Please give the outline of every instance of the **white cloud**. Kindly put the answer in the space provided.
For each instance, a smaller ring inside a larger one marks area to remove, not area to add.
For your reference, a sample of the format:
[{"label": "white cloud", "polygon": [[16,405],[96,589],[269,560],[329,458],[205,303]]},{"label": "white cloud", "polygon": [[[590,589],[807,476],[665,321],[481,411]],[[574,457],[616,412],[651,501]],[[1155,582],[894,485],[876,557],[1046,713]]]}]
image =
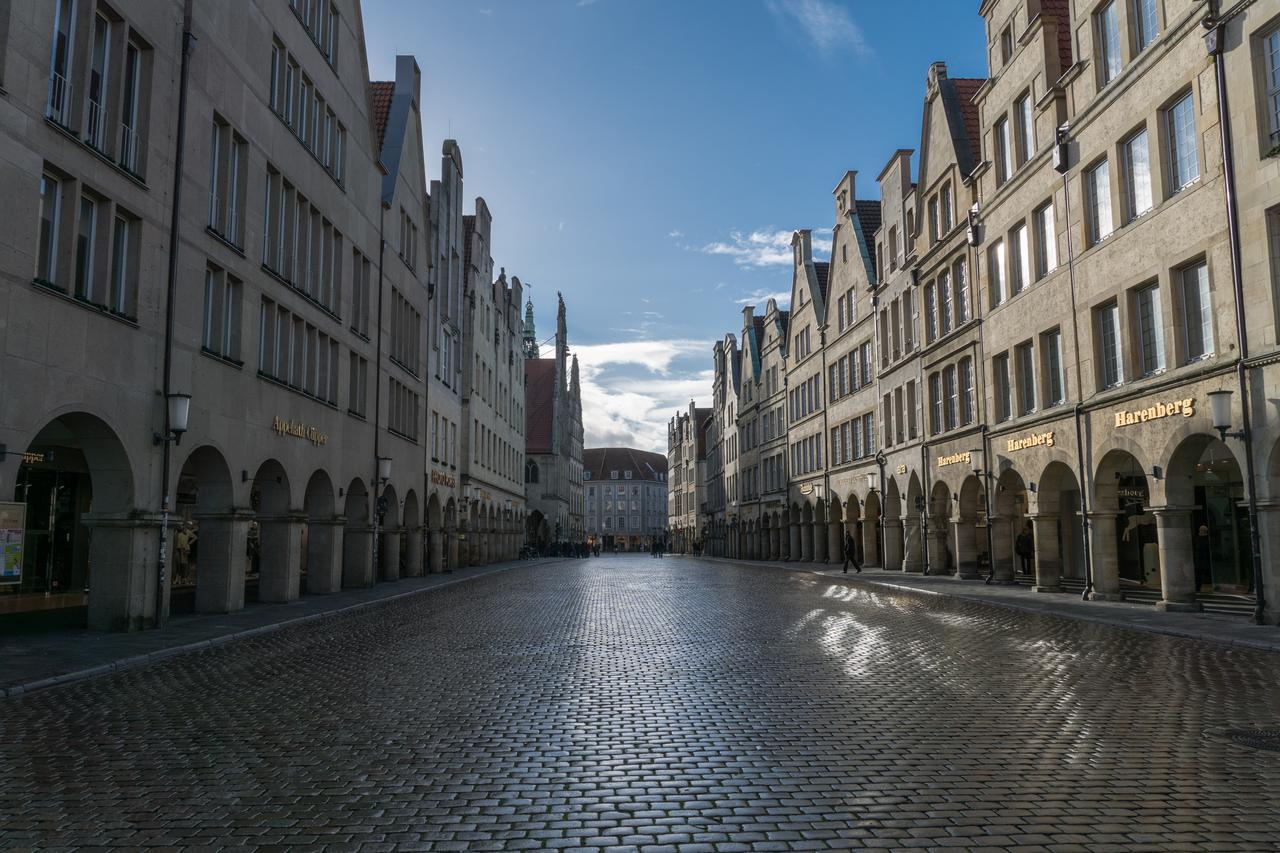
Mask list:
[{"label": "white cloud", "polygon": [[586,447],[629,446],[661,453],[666,452],[666,423],[676,410],[686,407],[691,397],[700,405],[707,405],[712,391],[711,342],[690,340],[642,340],[575,347],[574,351],[579,359]]},{"label": "white cloud", "polygon": [[[699,249],[704,253],[731,257],[736,265],[751,267],[778,266],[788,266],[792,264],[791,242],[794,231],[765,227],[745,234],[736,230],[730,232],[728,241],[719,241],[708,244]],[[832,243],[830,228],[813,229],[811,238],[815,256],[826,256],[830,254]]]},{"label": "white cloud", "polygon": [[773,299],[777,301],[780,308],[785,308],[789,303],[790,295],[790,291],[770,292],[762,290],[758,290],[746,296],[734,300],[735,302],[742,305],[751,305],[763,308],[767,303],[769,299]]},{"label": "white cloud", "polygon": [[768,7],[777,17],[789,20],[798,26],[819,51],[829,55],[848,49],[862,57],[870,56],[871,51],[860,29],[845,6],[833,0],[767,0]]},{"label": "white cloud", "polygon": [[677,229],[673,229],[668,233],[667,237],[674,239],[680,238],[684,236],[683,232]]}]

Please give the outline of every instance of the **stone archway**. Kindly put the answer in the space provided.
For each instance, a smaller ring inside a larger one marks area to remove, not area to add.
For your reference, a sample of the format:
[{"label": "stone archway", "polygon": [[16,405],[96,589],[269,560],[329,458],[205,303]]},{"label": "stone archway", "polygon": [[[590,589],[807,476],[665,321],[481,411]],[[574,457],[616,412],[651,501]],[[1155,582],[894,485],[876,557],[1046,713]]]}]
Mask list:
[{"label": "stone archway", "polygon": [[800,535],[800,553],[798,559],[804,562],[811,562],[814,558],[814,538],[813,534],[814,510],[812,503],[806,501],[800,509],[799,531]]},{"label": "stone archway", "polygon": [[377,581],[397,581],[400,576],[401,544],[401,509],[397,493],[392,484],[387,484],[382,492],[375,511],[379,513],[379,539],[378,544]]},{"label": "stone archway", "polygon": [[946,482],[940,480],[934,482],[929,496],[927,510],[929,518],[929,548],[927,568],[930,574],[951,575],[958,573],[958,559],[954,537],[953,518],[956,512],[951,491]]},{"label": "stone archway", "polygon": [[1103,600],[1119,600],[1124,588],[1159,588],[1159,551],[1155,516],[1150,510],[1150,488],[1145,465],[1131,450],[1116,448],[1107,452],[1099,462],[1093,480],[1094,493],[1090,521],[1094,587],[1093,598]]},{"label": "stone archway", "polygon": [[425,519],[425,550],[427,557],[427,571],[433,574],[443,572],[444,542],[446,534],[443,522],[443,513],[438,494],[432,493],[427,503]]},{"label": "stone archway", "polygon": [[14,502],[24,503],[25,531],[21,581],[17,586],[15,610],[25,608],[28,601],[52,622],[87,624],[89,628],[104,630],[137,630],[155,623],[157,525],[138,519],[132,465],[116,431],[98,416],[82,412],[65,413],[45,424],[28,443],[27,451],[43,456],[37,461],[23,461],[15,479]]},{"label": "stone archway", "polygon": [[423,522],[416,492],[411,488],[405,496],[400,541],[400,565],[403,577],[420,577],[423,573]]},{"label": "stone archway", "polygon": [[444,567],[444,571],[451,572],[453,568],[459,565],[458,516],[457,508],[454,498],[450,497],[447,501],[444,508],[442,526],[444,541],[442,548]]},{"label": "stone archway", "polygon": [[857,495],[851,492],[844,504],[844,528],[846,535],[852,537],[855,556],[860,567],[864,563],[863,544],[863,535],[860,504]]},{"label": "stone archway", "polygon": [[264,602],[285,602],[295,600],[300,593],[301,535],[305,516],[292,510],[289,478],[282,464],[278,460],[270,459],[261,464],[252,481],[250,504],[255,514],[249,530],[246,573],[246,597],[254,591],[255,583],[257,600]]},{"label": "stone archway", "polygon": [[1080,487],[1074,472],[1066,462],[1055,460],[1049,463],[1040,475],[1035,498],[1035,512],[1033,516],[1036,582],[1033,588],[1040,593],[1061,591],[1061,578],[1084,581],[1083,548],[1083,527],[1080,514]]},{"label": "stone archway", "polygon": [[345,528],[343,532],[343,546],[342,587],[368,587],[374,584],[372,561],[372,527],[368,493],[363,481],[356,477],[347,487],[344,506]]},{"label": "stone archway", "polygon": [[845,528],[841,502],[838,496],[832,496],[826,506],[828,554],[830,563],[844,563],[844,552],[843,541]]},{"label": "stone archway", "polygon": [[1254,589],[1252,539],[1243,474],[1239,463],[1229,446],[1214,435],[1194,434],[1184,438],[1170,456],[1165,483],[1166,506],[1155,511],[1159,541],[1163,609],[1200,609],[1195,597],[1203,591],[1252,596]]},{"label": "stone archway", "polygon": [[883,508],[884,518],[883,567],[889,570],[902,571],[905,546],[900,491],[895,477],[891,477],[886,480],[885,497]]},{"label": "stone archway", "polygon": [[863,502],[862,522],[863,536],[863,562],[864,566],[880,567],[881,563],[881,501],[879,493],[875,491],[869,491]]},{"label": "stone archway", "polygon": [[1024,479],[1016,469],[1009,467],[1002,472],[996,482],[994,516],[988,521],[991,525],[994,565],[994,583],[1014,584],[1020,574],[1030,579],[1033,575],[1033,562],[1030,555],[1024,562],[1017,552],[1017,539],[1031,524],[1026,519],[1028,512],[1027,490]]},{"label": "stone archway", "polygon": [[785,558],[789,561],[799,561],[801,557],[801,510],[799,506],[793,503],[788,511],[783,510],[787,517],[787,554]]},{"label": "stone archway", "polygon": [[910,573],[922,573],[925,563],[925,547],[924,536],[925,526],[923,522],[925,508],[922,488],[918,475],[913,472],[909,478],[903,515],[904,544],[903,571]]},{"label": "stone archway", "polygon": [[305,572],[303,590],[308,594],[329,594],[340,590],[342,581],[341,566],[338,556],[342,551],[343,520],[334,513],[336,509],[333,485],[326,470],[316,470],[308,482],[304,493],[303,508],[306,518],[303,547]]},{"label": "stone archway", "polygon": [[959,577],[965,579],[981,578],[990,558],[987,526],[989,522],[987,515],[986,493],[982,482],[976,474],[965,477],[956,496],[957,500],[952,516],[952,546],[954,550],[956,570]]},{"label": "stone archway", "polygon": [[170,606],[173,612],[225,613],[242,609],[245,599],[245,559],[251,514],[234,508],[234,494],[230,471],[223,454],[213,446],[204,445],[193,449],[180,468],[175,504],[177,531],[174,536]]}]

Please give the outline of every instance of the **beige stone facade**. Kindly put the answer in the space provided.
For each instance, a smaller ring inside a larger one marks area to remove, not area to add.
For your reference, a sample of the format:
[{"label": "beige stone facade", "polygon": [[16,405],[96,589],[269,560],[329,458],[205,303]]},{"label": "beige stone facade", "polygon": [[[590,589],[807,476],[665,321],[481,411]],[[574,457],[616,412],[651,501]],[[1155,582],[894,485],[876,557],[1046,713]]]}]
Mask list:
[{"label": "beige stone facade", "polygon": [[[989,60],[988,79],[952,79],[941,62],[926,71],[917,176],[911,176],[912,151],[896,151],[880,176],[880,214],[865,285],[857,288],[841,239],[840,202],[826,294],[816,299],[804,232],[796,232],[792,311],[780,336],[789,397],[823,376],[820,408],[787,405],[785,548],[772,548],[773,533],[748,529],[741,556],[824,561],[838,558],[833,546],[849,531],[862,561],[891,568],[1031,584],[1036,590],[1151,601],[1163,609],[1254,610],[1262,586],[1266,622],[1279,622],[1278,417],[1272,402],[1280,311],[1280,156],[1280,0],[1228,5],[1187,0],[988,0],[982,4]],[[875,373],[869,388],[850,389],[830,368],[855,351],[864,327],[874,349]],[[846,462],[845,437],[833,427],[871,411],[871,445],[860,417],[859,455]],[[1211,394],[1231,392],[1223,437],[1212,420]],[[809,448],[823,419],[821,464]],[[743,397],[738,432],[754,418]]]},{"label": "beige stone facade", "polygon": [[[250,600],[283,601],[499,556],[510,546],[467,556],[457,551],[458,482],[466,472],[459,447],[462,308],[461,155],[449,141],[433,206],[422,152],[419,69],[412,57],[397,57],[394,81],[369,81],[360,4],[354,1],[252,3],[243,8],[198,2],[184,25],[184,2],[17,1],[0,7],[0,157],[9,214],[0,225],[0,388],[9,404],[0,409],[0,496],[26,514],[22,581],[0,586],[6,608],[84,609],[91,628],[130,629],[153,625],[173,611],[228,612]],[[191,400],[186,432],[174,441],[165,396]],[[182,46],[191,48],[185,102],[182,98]]]}]

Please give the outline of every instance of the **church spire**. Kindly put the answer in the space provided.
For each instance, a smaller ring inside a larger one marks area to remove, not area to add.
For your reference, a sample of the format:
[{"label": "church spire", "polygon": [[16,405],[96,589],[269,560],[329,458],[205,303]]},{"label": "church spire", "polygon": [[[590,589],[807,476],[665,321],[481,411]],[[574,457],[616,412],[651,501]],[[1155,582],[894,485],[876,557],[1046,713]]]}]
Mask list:
[{"label": "church spire", "polygon": [[530,297],[526,302],[523,332],[523,353],[525,359],[536,359],[540,357],[535,328],[532,302]]}]

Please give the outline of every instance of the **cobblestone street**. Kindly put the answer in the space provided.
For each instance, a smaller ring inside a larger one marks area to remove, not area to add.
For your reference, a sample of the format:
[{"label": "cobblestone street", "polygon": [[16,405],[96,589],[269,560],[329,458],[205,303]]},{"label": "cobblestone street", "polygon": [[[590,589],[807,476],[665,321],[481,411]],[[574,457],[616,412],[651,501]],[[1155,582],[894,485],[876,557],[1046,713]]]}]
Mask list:
[{"label": "cobblestone street", "polygon": [[567,847],[705,851],[943,846],[1049,850],[1273,850],[1280,835],[1280,766],[1276,753],[1243,747],[1223,736],[1225,728],[1280,728],[1280,656],[1222,647],[791,572],[680,559],[623,556],[524,568],[448,586],[365,614],[333,618],[120,674],[0,702],[0,841],[11,847],[151,846],[450,850]]}]

